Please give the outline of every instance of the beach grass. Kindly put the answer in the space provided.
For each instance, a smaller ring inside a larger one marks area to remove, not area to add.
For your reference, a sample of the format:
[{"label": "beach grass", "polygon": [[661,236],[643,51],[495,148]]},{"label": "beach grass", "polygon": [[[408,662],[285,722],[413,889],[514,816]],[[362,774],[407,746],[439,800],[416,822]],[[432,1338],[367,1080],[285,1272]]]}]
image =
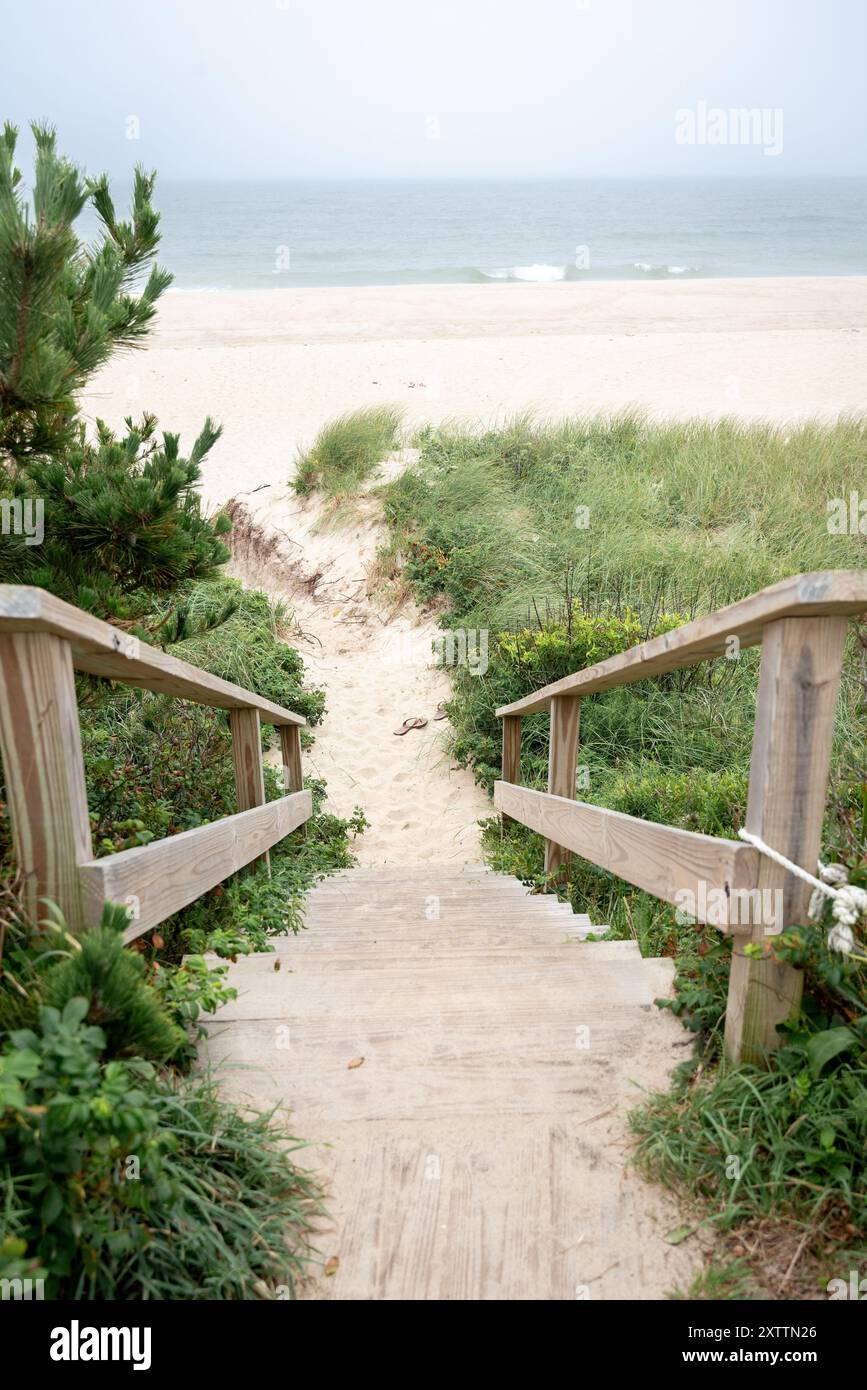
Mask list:
[{"label": "beach grass", "polygon": [[[855,529],[839,534],[828,518],[867,474],[867,427],[859,418],[781,428],[730,421],[657,424],[629,412],[607,419],[573,419],[550,425],[521,415],[497,430],[477,431],[458,425],[420,430],[418,461],[381,489],[391,536],[378,557],[382,586],[405,589],[440,611],[444,626],[487,635],[487,669],[456,668],[450,712],[456,756],[489,790],[499,773],[501,731],[495,708],[653,634],[724,606],[797,572],[865,567],[867,538]],[[734,835],[744,813],[760,653],[749,650],[715,662],[582,701],[582,799],[711,834]],[[581,860],[574,862],[568,891],[576,906],[624,935],[636,933],[647,955],[676,950],[679,934],[671,910]],[[865,775],[864,647],[853,624],[836,727],[832,837],[859,815]],[[542,882],[541,841],[518,826],[503,834],[496,820],[486,829],[485,842],[496,866]],[[524,720],[522,772],[528,785],[546,786],[548,718],[542,713]]]},{"label": "beach grass", "polygon": [[709,611],[794,573],[816,569],[858,567],[867,559],[867,535],[832,533],[827,527],[829,501],[846,498],[867,474],[867,422],[856,418],[784,429],[729,420],[655,424],[627,412],[609,419],[573,419],[549,425],[521,415],[499,430],[476,432],[458,426],[420,432],[421,461],[389,485],[384,496],[392,526],[408,544],[408,559],[425,543],[443,557],[437,584],[465,618],[477,617],[493,628],[520,622],[534,602],[540,609],[562,601],[566,573],[580,574],[585,591],[627,599],[641,610],[655,602],[690,611]]},{"label": "beach grass", "polygon": [[299,455],[292,484],[296,492],[305,497],[319,490],[333,505],[353,495],[372,477],[377,466],[391,450],[397,447],[403,412],[388,405],[371,407],[347,413],[325,425],[318,433],[311,447]]}]

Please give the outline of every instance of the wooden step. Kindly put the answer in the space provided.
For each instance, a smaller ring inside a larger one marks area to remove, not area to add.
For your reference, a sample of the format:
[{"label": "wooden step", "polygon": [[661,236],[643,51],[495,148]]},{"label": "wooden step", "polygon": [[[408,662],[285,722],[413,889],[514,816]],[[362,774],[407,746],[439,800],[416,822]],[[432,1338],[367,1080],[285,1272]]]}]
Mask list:
[{"label": "wooden step", "polygon": [[526,1010],[564,1010],[569,1017],[590,994],[611,1004],[620,1001],[650,1008],[655,998],[671,988],[672,962],[642,961],[629,971],[622,961],[579,961],[571,951],[551,952],[547,961],[536,958],[545,948],[533,947],[532,956],[516,967],[514,957],[501,961],[480,956],[469,964],[440,957],[433,968],[419,969],[418,960],[409,956],[393,963],[366,956],[342,967],[339,959],[308,957],[294,969],[262,970],[242,959],[230,972],[230,982],[239,988],[239,997],[220,1008],[220,1023],[239,1018],[266,1018],[278,1021],[292,1017],[305,1018],[323,1011],[332,1017],[362,1014],[371,1017],[394,1014],[396,1007],[414,1008],[429,1015],[459,1013],[491,1014],[501,1022],[513,1010],[515,1019]]},{"label": "wooden step", "polygon": [[[636,1178],[624,1187],[625,1113],[644,1087],[662,1083],[691,1040],[674,1017],[653,1003],[672,989],[673,961],[642,958],[635,941],[586,942],[586,933],[605,931],[552,894],[532,894],[516,880],[475,867],[457,875],[434,866],[424,870],[348,871],[317,886],[304,903],[305,930],[273,940],[274,952],[239,958],[227,973],[239,996],[207,1021],[202,1055],[217,1066],[222,1092],[246,1103],[287,1110],[287,1129],[309,1144],[296,1155],[326,1179],[330,1217],[316,1238],[322,1264],[336,1256],[337,1273],[310,1281],[300,1296],[329,1299],[541,1299],[589,1297],[639,1297],[651,1269],[654,1287],[668,1287],[693,1269],[690,1254],[661,1240],[674,1218],[648,1226],[649,1198],[633,1201]],[[440,915],[425,915],[433,899]]]},{"label": "wooden step", "polygon": [[306,923],[333,920],[356,923],[361,926],[377,920],[395,923],[402,921],[420,926],[447,919],[453,922],[462,920],[469,921],[511,919],[531,922],[544,920],[562,922],[590,931],[595,929],[593,923],[587,921],[586,917],[571,913],[566,905],[540,902],[538,906],[529,907],[522,903],[480,900],[474,903],[451,902],[435,899],[428,903],[419,900],[411,904],[393,904],[369,903],[355,905],[335,903],[311,903],[303,905],[302,914]]},{"label": "wooden step", "polygon": [[[584,949],[596,959],[641,959],[637,943],[630,941],[589,942],[560,928],[541,925],[531,927],[523,923],[498,931],[490,928],[482,934],[470,934],[462,928],[453,928],[433,937],[408,932],[383,934],[372,931],[364,934],[335,927],[298,936],[273,938],[274,951],[242,958],[252,970],[279,970],[299,956],[326,954],[330,956],[371,953],[381,956],[457,955],[462,958],[485,950],[518,949],[524,955],[529,945],[569,950]],[[219,956],[207,956],[209,963],[220,964]]]}]

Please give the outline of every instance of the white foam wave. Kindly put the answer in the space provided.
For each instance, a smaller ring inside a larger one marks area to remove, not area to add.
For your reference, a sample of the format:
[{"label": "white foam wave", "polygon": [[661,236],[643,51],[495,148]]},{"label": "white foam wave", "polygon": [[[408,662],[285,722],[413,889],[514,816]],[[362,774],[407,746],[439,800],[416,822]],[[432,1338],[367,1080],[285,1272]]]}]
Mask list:
[{"label": "white foam wave", "polygon": [[536,264],[482,271],[486,278],[498,280],[514,280],[538,283],[549,283],[564,280],[566,273],[566,266],[558,266],[539,263]]},{"label": "white foam wave", "polygon": [[701,267],[697,265],[688,266],[682,265],[655,265],[645,262],[634,262],[633,269],[643,273],[659,275],[665,274],[676,275],[699,271]]}]

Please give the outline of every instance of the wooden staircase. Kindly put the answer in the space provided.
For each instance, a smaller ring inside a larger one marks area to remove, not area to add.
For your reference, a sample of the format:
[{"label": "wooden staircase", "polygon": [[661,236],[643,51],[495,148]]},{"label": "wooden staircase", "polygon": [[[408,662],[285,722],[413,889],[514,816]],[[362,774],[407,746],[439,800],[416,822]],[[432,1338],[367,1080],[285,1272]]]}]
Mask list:
[{"label": "wooden staircase", "polygon": [[239,996],[210,1023],[206,1058],[219,1067],[225,1095],[291,1110],[287,1130],[312,1144],[298,1156],[325,1178],[330,1224],[319,1234],[320,1272],[301,1296],[343,1299],[548,1299],[656,1297],[690,1272],[693,1255],[666,1243],[663,1235],[677,1220],[636,1176],[624,1177],[625,1109],[640,1098],[636,1085],[661,1086],[689,1040],[673,1016],[656,1008],[653,999],[671,990],[672,961],[642,958],[635,942],[586,942],[590,922],[550,895],[533,895],[513,878],[469,866],[346,871],[319,884],[307,899],[305,933],[276,941],[276,954],[240,958],[228,974]]},{"label": "wooden staircase", "polygon": [[[327,1179],[332,1226],[321,1233],[322,1276],[304,1295],[348,1299],[486,1299],[659,1298],[696,1270],[695,1242],[666,1244],[664,1232],[678,1220],[661,1196],[627,1173],[626,1112],[638,1086],[660,1089],[691,1038],[652,1001],[671,987],[671,961],[641,959],[634,942],[586,942],[590,923],[553,898],[530,895],[516,880],[476,867],[352,870],[324,882],[308,897],[306,933],[277,942],[275,954],[243,958],[229,972],[240,996],[209,1024],[205,1056],[221,1063],[224,1088],[259,1104],[288,1107],[311,1166]],[[503,726],[502,780],[494,786],[494,807],[544,838],[547,872],[560,875],[572,853],[733,938],[725,1027],[727,1058],[762,1065],[800,1006],[802,974],[769,950],[770,938],[807,917],[810,887],[785,861],[812,872],[819,856],[836,706],[849,621],[867,612],[867,570],[802,573],[556,681],[495,711]],[[267,852],[312,815],[312,792],[303,788],[300,715],[170,655],[34,587],[0,585],[0,750],[16,860],[30,917],[39,919],[44,898],[59,906],[72,933],[98,925],[106,902],[126,905],[131,942]],[[744,838],[724,839],[574,800],[582,698],[762,647]],[[94,857],[75,683],[76,671],[229,711],[237,813],[143,846]],[[546,709],[550,716],[548,790],[521,785],[521,720]],[[265,802],[261,722],[279,731],[285,796]]]}]

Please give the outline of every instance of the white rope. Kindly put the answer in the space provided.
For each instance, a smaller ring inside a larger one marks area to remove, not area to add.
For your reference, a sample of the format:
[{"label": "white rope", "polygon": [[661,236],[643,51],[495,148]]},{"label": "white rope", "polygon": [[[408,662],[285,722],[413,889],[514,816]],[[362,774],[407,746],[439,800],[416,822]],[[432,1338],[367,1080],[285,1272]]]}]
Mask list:
[{"label": "white rope", "polygon": [[[814,876],[765,843],[759,836],[740,828],[737,837],[814,888],[807,915],[811,921],[819,921],[822,916],[822,896],[832,899],[833,924],[828,932],[827,943],[830,949],[849,955],[853,954],[856,943],[854,929],[860,921],[867,922],[867,891],[849,883],[846,871],[843,865],[818,863],[819,877]],[[867,962],[867,956],[859,955],[855,959]]]},{"label": "white rope", "polygon": [[814,876],[800,866],[794,863],[768,845],[758,836],[741,828],[737,833],[738,838],[751,845],[764,855],[825,895],[833,899],[838,897],[840,890]]}]

